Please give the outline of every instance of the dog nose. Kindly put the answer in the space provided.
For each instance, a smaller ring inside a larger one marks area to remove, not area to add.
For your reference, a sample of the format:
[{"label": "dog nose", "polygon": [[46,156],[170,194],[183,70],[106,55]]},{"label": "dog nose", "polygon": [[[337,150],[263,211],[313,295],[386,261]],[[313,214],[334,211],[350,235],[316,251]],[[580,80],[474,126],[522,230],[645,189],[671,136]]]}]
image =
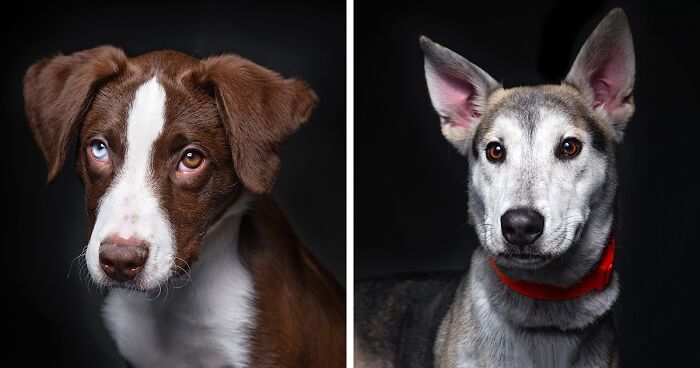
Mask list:
[{"label": "dog nose", "polygon": [[503,235],[508,242],[514,245],[520,246],[524,246],[532,243],[541,236],[544,226],[544,217],[538,212],[534,210],[525,208],[507,210],[501,217],[501,226]]},{"label": "dog nose", "polygon": [[100,266],[107,276],[116,281],[122,282],[134,279],[141,271],[148,257],[148,246],[145,241],[131,237],[127,239],[116,236],[106,238],[101,244],[99,252],[99,258]]}]

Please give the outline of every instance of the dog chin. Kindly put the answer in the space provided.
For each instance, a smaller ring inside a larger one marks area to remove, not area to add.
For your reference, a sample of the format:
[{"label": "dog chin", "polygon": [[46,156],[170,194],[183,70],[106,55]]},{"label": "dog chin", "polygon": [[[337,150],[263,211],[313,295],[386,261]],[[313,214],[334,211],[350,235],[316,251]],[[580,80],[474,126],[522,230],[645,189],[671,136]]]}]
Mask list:
[{"label": "dog chin", "polygon": [[498,265],[508,268],[517,269],[533,270],[538,269],[547,265],[557,257],[553,257],[549,254],[544,254],[535,250],[530,250],[514,251],[505,243],[500,246],[484,246],[486,252],[492,256]]},{"label": "dog chin", "polygon": [[132,280],[123,282],[115,281],[103,274],[97,275],[97,276],[90,274],[94,284],[101,288],[131,290],[146,293],[152,291],[158,291],[160,286],[164,285],[168,280],[168,279],[158,282],[145,282],[140,276]]},{"label": "dog chin", "polygon": [[498,263],[505,266],[509,268],[528,269],[528,270],[537,269],[543,267],[551,262],[553,260],[551,258],[540,255],[522,254],[509,254],[501,253],[495,257]]},{"label": "dog chin", "polygon": [[560,243],[553,246],[546,244],[535,244],[532,249],[515,252],[509,249],[508,244],[503,244],[501,249],[494,251],[487,249],[492,256],[496,259],[498,264],[509,268],[513,268],[529,270],[533,270],[541,268],[547,265],[566,254],[573,242],[567,240],[564,245]]},{"label": "dog chin", "polygon": [[135,280],[128,281],[124,282],[119,282],[110,280],[106,278],[99,279],[93,277],[93,281],[98,287],[108,289],[125,289],[143,292],[150,290],[150,288],[146,287],[139,282]]}]

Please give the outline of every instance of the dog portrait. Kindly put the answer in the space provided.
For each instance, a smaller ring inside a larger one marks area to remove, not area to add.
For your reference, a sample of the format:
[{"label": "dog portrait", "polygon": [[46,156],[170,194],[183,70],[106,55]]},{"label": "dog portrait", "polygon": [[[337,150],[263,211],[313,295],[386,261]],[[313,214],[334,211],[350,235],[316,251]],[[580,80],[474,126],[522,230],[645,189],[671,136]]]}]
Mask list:
[{"label": "dog portrait", "polygon": [[[56,294],[23,293],[19,325],[28,319],[42,324],[34,311],[38,308],[52,311],[44,317],[42,337],[50,341],[46,353],[19,359],[17,365],[148,367],[345,367],[345,315],[344,149],[345,109],[345,85],[327,77],[344,73],[343,21],[332,27],[328,20],[345,17],[343,7],[280,7],[209,3],[195,9],[176,3],[142,4],[134,8],[97,2],[89,5],[71,4],[47,7],[25,15],[27,21],[17,27],[34,28],[19,50],[12,85],[19,81],[24,118],[18,110],[16,122],[25,124],[27,195],[44,200],[28,203],[17,221],[23,229],[32,221],[35,234],[23,249],[41,259],[34,275]],[[318,45],[330,40],[339,46],[322,50]],[[286,38],[268,36],[289,28]],[[325,37],[309,38],[322,29]],[[27,340],[34,327],[25,325]],[[96,18],[85,17],[87,13],[102,14]]]},{"label": "dog portrait", "polygon": [[696,233],[698,193],[696,154],[699,71],[695,50],[700,41],[700,3],[681,0],[491,1],[371,2],[364,0],[293,2],[289,1],[91,1],[13,3],[2,13],[3,57],[2,109],[11,159],[6,172],[8,235],[5,244],[6,365],[14,367],[196,368],[561,368],[694,367],[698,300]]},{"label": "dog portrait", "polygon": [[[685,171],[680,164],[660,164],[663,174],[647,165],[666,161],[666,155],[654,149],[656,142],[675,139],[676,129],[661,134],[657,120],[666,112],[680,118],[694,114],[685,106],[671,113],[658,103],[659,89],[667,84],[686,91],[682,99],[688,104],[695,93],[685,82],[694,73],[666,56],[681,54],[664,46],[682,10],[620,2],[563,3],[492,3],[470,2],[404,6],[362,17],[368,28],[356,39],[357,84],[373,87],[356,97],[356,139],[364,147],[356,153],[356,212],[353,362],[356,367],[600,367],[683,365],[686,359],[657,352],[676,348],[663,337],[670,327],[649,322],[645,315],[683,325],[684,317],[671,313],[685,303],[677,301],[660,302],[668,293],[657,294],[650,305],[649,285],[672,289],[678,298],[690,285],[682,276],[687,261],[670,254],[674,261],[660,261],[658,244],[669,244],[665,234],[685,232],[663,219],[689,216],[680,197],[673,203],[648,194],[666,192],[663,178]],[[673,82],[659,74],[661,70],[684,70],[684,77]],[[689,193],[689,181],[681,181],[678,192]],[[687,250],[689,239],[672,247]],[[669,95],[666,107],[679,104]],[[653,340],[655,348],[641,348]],[[697,131],[689,123],[682,128]],[[676,36],[688,40],[685,33]]]}]

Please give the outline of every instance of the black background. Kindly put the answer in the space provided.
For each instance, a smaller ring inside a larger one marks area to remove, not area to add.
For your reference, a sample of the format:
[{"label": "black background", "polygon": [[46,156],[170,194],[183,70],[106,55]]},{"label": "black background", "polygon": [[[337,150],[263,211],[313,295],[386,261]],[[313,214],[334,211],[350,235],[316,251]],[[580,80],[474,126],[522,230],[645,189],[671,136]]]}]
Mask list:
[{"label": "black background", "polygon": [[450,269],[466,269],[477,240],[472,228],[467,223],[467,160],[459,155],[442,136],[437,115],[432,110],[424,79],[422,54],[417,41],[421,33],[466,57],[507,86],[560,82],[585,39],[607,12],[618,5],[626,11],[635,41],[637,74],[635,91],[636,111],[618,153],[618,169],[620,173],[618,247],[615,263],[624,285],[616,312],[622,367],[697,367],[698,317],[698,258],[690,254],[698,245],[698,137],[700,122],[698,116],[698,56],[700,12],[689,2],[587,2],[517,1],[426,1],[414,6],[399,3],[383,11],[372,6],[376,2],[355,2],[355,260],[355,278],[407,271]]},{"label": "black background", "polygon": [[3,8],[2,23],[3,32],[2,109],[5,142],[10,144],[10,169],[3,170],[5,197],[9,205],[2,206],[9,232],[4,241],[3,300],[5,305],[2,332],[6,340],[4,362],[17,361],[19,366],[123,367],[114,345],[103,327],[99,313],[100,291],[88,289],[78,276],[78,262],[74,263],[70,277],[66,278],[72,261],[88,241],[82,189],[70,159],[58,179],[46,186],[46,166],[32,138],[24,116],[21,86],[23,73],[32,62],[59,52],[66,54],[104,44],[117,45],[133,56],[159,49],[174,49],[199,57],[228,52],[237,53],[288,77],[295,76],[307,80],[320,97],[320,104],[309,122],[290,138],[282,153],[282,167],[273,194],[302,239],[344,285],[345,279],[345,144],[346,99],[345,3],[305,5],[288,2],[275,5],[244,1],[213,2],[197,0],[188,2],[134,2],[116,1],[68,3],[61,1],[46,3],[28,2],[16,8]]}]

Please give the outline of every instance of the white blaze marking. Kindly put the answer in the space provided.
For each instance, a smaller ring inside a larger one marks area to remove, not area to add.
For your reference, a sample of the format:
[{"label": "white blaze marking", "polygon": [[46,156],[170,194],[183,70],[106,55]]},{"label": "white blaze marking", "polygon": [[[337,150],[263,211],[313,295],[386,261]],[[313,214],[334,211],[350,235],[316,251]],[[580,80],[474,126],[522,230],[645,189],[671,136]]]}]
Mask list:
[{"label": "white blaze marking", "polygon": [[154,77],[138,88],[128,115],[125,158],[123,166],[116,175],[113,182],[100,201],[96,221],[86,254],[87,263],[93,278],[97,282],[108,280],[99,267],[99,247],[104,238],[114,234],[124,238],[133,237],[147,241],[150,245],[148,260],[142,272],[136,279],[141,287],[148,288],[154,287],[168,277],[175,253],[174,237],[169,221],[160,206],[152,178],[151,166],[153,145],[160,135],[164,125],[164,113],[166,97],[165,91]]}]

